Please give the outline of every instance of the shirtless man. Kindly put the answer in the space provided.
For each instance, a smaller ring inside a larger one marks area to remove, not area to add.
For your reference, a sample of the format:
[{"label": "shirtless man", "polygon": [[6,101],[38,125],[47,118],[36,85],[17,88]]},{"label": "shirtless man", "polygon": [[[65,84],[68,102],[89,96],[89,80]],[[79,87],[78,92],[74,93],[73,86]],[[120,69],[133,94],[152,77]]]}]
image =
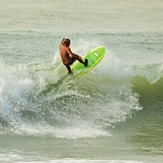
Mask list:
[{"label": "shirtless man", "polygon": [[86,58],[84,62],[81,57],[78,55],[73,53],[70,48],[69,45],[70,47],[70,40],[67,38],[63,38],[60,44],[59,45],[60,56],[63,63],[66,67],[68,71],[68,74],[72,74],[72,69],[71,71],[70,65],[72,64],[77,60],[82,63],[85,67],[88,65],[88,61]]}]

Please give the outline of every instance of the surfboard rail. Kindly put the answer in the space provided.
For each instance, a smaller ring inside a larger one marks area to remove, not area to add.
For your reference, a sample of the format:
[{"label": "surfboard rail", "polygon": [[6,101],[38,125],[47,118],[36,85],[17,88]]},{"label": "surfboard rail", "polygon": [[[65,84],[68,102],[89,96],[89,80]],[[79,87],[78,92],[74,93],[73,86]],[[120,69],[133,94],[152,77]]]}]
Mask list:
[{"label": "surfboard rail", "polygon": [[[72,70],[76,77],[80,77],[82,76],[92,69],[100,62],[103,57],[105,53],[105,47],[103,46],[99,46],[86,53],[82,58],[83,60],[88,59],[88,66],[86,67],[84,67],[84,65],[78,61],[75,62],[71,67]],[[76,73],[79,71],[80,71],[80,73]]]}]

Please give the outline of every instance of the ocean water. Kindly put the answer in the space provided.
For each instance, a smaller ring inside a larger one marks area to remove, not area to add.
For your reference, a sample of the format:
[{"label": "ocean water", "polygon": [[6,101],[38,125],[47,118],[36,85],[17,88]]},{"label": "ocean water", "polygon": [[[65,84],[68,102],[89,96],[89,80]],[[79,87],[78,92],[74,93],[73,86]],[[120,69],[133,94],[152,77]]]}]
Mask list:
[{"label": "ocean water", "polygon": [[[46,0],[0,0],[0,119],[0,162],[25,162],[86,163],[163,163],[163,157],[163,43],[163,0],[157,0],[76,0],[62,0],[58,1]],[[105,55],[101,62],[90,72],[80,78],[70,78],[62,79],[62,75],[66,73],[66,69],[61,63],[58,50],[58,45],[63,37],[67,37],[71,39],[71,50],[81,56],[97,46],[103,45],[106,49]]]}]

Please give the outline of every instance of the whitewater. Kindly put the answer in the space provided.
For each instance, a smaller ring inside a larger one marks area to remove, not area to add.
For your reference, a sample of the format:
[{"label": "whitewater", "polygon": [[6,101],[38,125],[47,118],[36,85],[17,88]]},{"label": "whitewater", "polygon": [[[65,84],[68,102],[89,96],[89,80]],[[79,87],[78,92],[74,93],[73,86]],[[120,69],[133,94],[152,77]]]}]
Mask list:
[{"label": "whitewater", "polygon": [[[162,155],[163,153],[163,117],[163,56],[162,52],[163,37],[162,20],[163,16],[162,3],[160,0],[147,2],[138,0],[135,3],[130,1],[95,0],[96,4],[89,0],[77,1],[70,0],[64,1],[35,1],[17,0],[13,2],[1,0],[0,9],[1,20],[0,29],[0,162],[7,162],[98,162],[121,163],[161,163],[163,159]],[[91,71],[80,78],[67,77],[66,79],[61,78],[66,72],[66,68],[62,65],[59,54],[58,45],[63,37],[70,38],[72,51],[82,56],[92,49],[100,45],[105,46],[106,50],[104,57],[98,65]]]}]

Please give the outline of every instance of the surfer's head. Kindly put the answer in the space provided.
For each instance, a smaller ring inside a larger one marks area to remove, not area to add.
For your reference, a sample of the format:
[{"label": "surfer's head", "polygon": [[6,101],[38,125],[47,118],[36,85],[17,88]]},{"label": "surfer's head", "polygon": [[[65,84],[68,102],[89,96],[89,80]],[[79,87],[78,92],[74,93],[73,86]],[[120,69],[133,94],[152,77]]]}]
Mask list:
[{"label": "surfer's head", "polygon": [[70,46],[70,39],[66,38],[63,38],[61,42],[62,42],[63,45]]}]

